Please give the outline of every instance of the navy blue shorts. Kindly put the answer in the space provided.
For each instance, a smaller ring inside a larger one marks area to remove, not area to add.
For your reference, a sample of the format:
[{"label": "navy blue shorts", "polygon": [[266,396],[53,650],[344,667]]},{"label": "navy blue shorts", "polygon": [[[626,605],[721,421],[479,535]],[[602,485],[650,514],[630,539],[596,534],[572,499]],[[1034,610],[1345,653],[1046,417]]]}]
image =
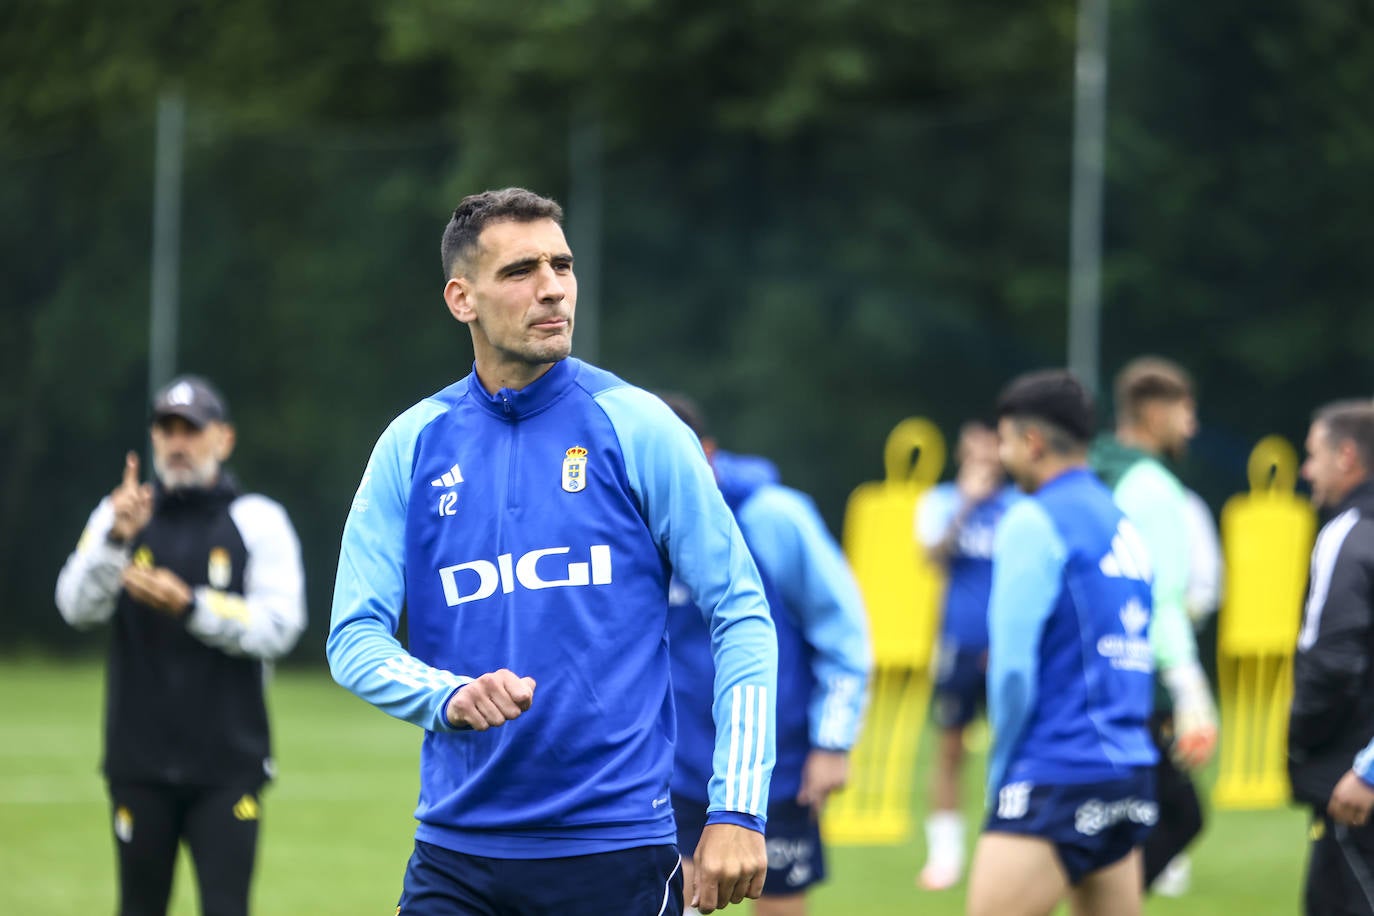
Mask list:
[{"label": "navy blue shorts", "polygon": [[[814,884],[821,882],[826,876],[825,864],[818,823],[811,817],[811,810],[791,800],[769,803],[765,837],[768,860],[768,870],[762,894],[766,896],[782,896],[801,893]],[[706,822],[706,806],[674,794],[673,803],[678,832],[678,846],[687,857],[693,855]]]},{"label": "navy blue shorts", "polygon": [[932,713],[935,724],[942,729],[962,728],[968,725],[985,705],[987,654],[986,648],[966,649],[951,641],[942,641],[938,653]]},{"label": "navy blue shorts", "polygon": [[542,859],[505,859],[468,855],[417,840],[408,864],[397,912],[401,916],[603,916],[609,912],[631,916],[682,916],[683,880],[677,848],[668,844],[580,856]]},{"label": "navy blue shorts", "polygon": [[1076,885],[1086,876],[1119,861],[1142,843],[1158,819],[1158,807],[1155,800],[1153,768],[1141,768],[1129,777],[1117,780],[1076,785],[1038,785],[1026,782],[1009,783],[999,791],[996,810],[989,815],[985,831],[1035,836],[1052,842],[1071,883]]}]

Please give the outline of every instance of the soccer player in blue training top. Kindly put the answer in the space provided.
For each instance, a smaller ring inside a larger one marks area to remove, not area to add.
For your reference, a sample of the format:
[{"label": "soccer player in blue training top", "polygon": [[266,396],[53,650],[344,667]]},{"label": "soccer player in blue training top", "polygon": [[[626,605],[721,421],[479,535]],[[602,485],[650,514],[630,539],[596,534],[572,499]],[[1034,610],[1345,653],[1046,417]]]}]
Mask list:
[{"label": "soccer player in blue training top", "polygon": [[[723,452],[707,432],[700,408],[682,395],[664,394],[664,399],[699,437],[727,504],[732,508],[763,578],[778,634],[779,662],[776,714],[777,750],[767,828],[768,877],[755,910],[761,916],[805,916],[807,889],[826,877],[818,819],[828,796],[846,784],[849,752],[859,732],[871,659],[866,617],[860,594],[844,558],[809,498],[779,483],[777,468],[766,459]],[[714,739],[711,710],[713,675],[711,636],[691,598],[674,582],[669,623],[672,678],[679,728],[672,797],[678,826],[678,844],[688,868],[708,813],[707,781],[711,773]]]},{"label": "soccer player in blue training top", "polygon": [[961,428],[957,450],[958,470],[955,481],[941,484],[922,495],[916,514],[916,537],[932,561],[946,569],[947,585],[944,598],[932,712],[940,734],[932,785],[931,813],[926,820],[927,861],[919,876],[919,885],[928,890],[945,890],[961,880],[965,858],[965,830],[960,805],[960,773],[964,759],[964,731],[985,704],[988,635],[987,614],[991,585],[992,549],[996,527],[1009,506],[1018,498],[1016,488],[1007,482],[998,458],[996,432],[982,422],[970,421]]},{"label": "soccer player in blue training top", "polygon": [[[763,832],[774,749],[776,637],[757,570],[695,437],[657,397],[570,356],[577,287],[558,204],[520,188],[467,196],[443,233],[444,297],[452,316],[469,327],[475,355],[474,372],[405,411],[383,433],[365,470],[344,529],[327,652],[335,679],[384,711],[424,728],[416,840],[397,911],[407,916],[443,914],[676,914],[682,912],[682,882],[670,796],[676,721],[670,693],[667,631],[669,570],[675,570],[708,620],[713,637],[715,746],[708,821],[696,854],[697,904],[703,913],[759,895],[767,869]],[[403,608],[408,620],[409,652],[393,636]]]},{"label": "soccer player in blue training top", "polygon": [[994,738],[988,765],[989,814],[970,869],[969,916],[1045,915],[1068,893],[1076,915],[1140,913],[1142,890],[1140,844],[1157,817],[1151,774],[1157,755],[1147,727],[1152,705],[1150,563],[1138,536],[1086,463],[1086,448],[1094,427],[1091,396],[1071,372],[1052,370],[1020,376],[1002,392],[998,405],[999,452],[1008,473],[1029,496],[1009,509],[996,535],[990,608],[989,715]]}]

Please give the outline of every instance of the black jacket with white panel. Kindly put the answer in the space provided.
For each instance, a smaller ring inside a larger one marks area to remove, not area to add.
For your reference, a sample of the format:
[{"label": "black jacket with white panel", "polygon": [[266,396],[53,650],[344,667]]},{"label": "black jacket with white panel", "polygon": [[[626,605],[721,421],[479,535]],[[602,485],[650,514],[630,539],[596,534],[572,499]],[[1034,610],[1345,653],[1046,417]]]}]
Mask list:
[{"label": "black jacket with white panel", "polygon": [[[78,545],[59,574],[55,601],[66,621],[79,629],[111,621],[106,697],[104,771],[109,781],[198,786],[259,783],[272,776],[270,738],[264,691],[267,662],[290,651],[305,626],[304,584],[298,539],[283,507],[264,496],[240,493],[233,479],[224,474],[211,489],[165,491],[158,487],[151,521],[127,546],[107,540],[115,516],[108,497],[93,512]],[[136,602],[121,588],[121,571],[131,563],[168,568],[194,589],[194,604],[179,618]]]},{"label": "black jacket with white panel", "polygon": [[1374,481],[1367,481],[1350,492],[1319,532],[1312,554],[1308,597],[1294,662],[1294,691],[1289,721],[1288,766],[1294,799],[1324,809],[1337,782],[1352,767],[1355,755],[1374,737]]}]

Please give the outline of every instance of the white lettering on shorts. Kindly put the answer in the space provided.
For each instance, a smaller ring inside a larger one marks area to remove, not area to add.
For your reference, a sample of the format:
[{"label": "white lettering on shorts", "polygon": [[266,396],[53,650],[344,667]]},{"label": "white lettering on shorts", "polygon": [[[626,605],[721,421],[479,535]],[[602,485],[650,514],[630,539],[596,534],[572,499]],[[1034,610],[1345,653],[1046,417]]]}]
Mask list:
[{"label": "white lettering on shorts", "polygon": [[1016,820],[1022,818],[1028,813],[1030,796],[1034,785],[1029,782],[1015,782],[1005,786],[999,791],[998,799],[997,818],[1005,820]]},{"label": "white lettering on shorts", "polygon": [[1082,804],[1075,812],[1075,831],[1086,836],[1094,836],[1106,829],[1126,821],[1146,826],[1153,826],[1158,818],[1158,807],[1155,802],[1133,797],[1109,801],[1092,799]]}]

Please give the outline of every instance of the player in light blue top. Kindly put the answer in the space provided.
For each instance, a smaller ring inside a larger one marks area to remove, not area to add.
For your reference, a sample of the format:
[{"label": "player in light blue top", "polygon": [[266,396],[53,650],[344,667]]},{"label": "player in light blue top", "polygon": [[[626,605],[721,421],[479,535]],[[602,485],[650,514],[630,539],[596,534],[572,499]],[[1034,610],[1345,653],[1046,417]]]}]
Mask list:
[{"label": "player in light blue top", "polygon": [[961,810],[960,774],[963,766],[965,730],[985,704],[988,637],[987,611],[991,587],[993,542],[999,521],[1018,496],[1015,486],[1008,484],[998,458],[996,431],[974,420],[961,427],[957,451],[958,470],[956,480],[936,486],[922,496],[917,509],[916,537],[931,561],[945,568],[946,580],[932,707],[933,719],[940,732],[931,791],[931,812],[926,821],[927,860],[919,876],[919,885],[929,891],[953,887],[963,875],[966,835]]},{"label": "player in light blue top", "polygon": [[[818,819],[828,796],[848,781],[848,753],[859,733],[871,660],[866,616],[859,591],[842,554],[810,498],[780,483],[777,468],[766,459],[732,454],[718,449],[696,404],[681,395],[664,394],[664,401],[698,434],[728,505],[734,512],[761,572],[778,633],[779,657],[776,722],[777,752],[766,833],[769,875],[755,909],[758,916],[803,916],[807,890],[826,876]],[[680,723],[672,795],[681,852],[690,857],[707,815],[706,779],[710,772],[714,731],[711,710],[713,668],[709,633],[685,589],[676,589],[669,621],[673,689]]]},{"label": "player in light blue top", "polygon": [[[458,207],[444,234],[445,302],[471,333],[476,361],[472,374],[405,411],[383,433],[365,470],[344,530],[327,651],[334,678],[370,703],[424,729],[415,849],[406,872],[399,910],[409,916],[467,913],[681,913],[684,901],[670,797],[676,721],[669,685],[667,624],[670,569],[684,582],[711,632],[715,676],[711,691],[715,728],[708,822],[697,852],[697,903],[703,913],[759,894],[767,866],[763,832],[774,751],[776,637],[757,569],[693,434],[654,396],[569,356],[577,286],[557,203],[517,188],[468,196]],[[403,648],[394,635],[404,610],[410,643]]]},{"label": "player in light blue top", "polygon": [[1150,562],[1134,530],[1085,461],[1093,426],[1092,398],[1070,372],[1054,370],[1021,376],[1004,389],[998,404],[1000,457],[1010,476],[1031,496],[1009,508],[995,537],[991,600],[988,695],[993,741],[988,767],[989,816],[971,868],[968,911],[973,916],[1048,914],[1067,893],[1077,914],[1138,914],[1142,903],[1140,843],[1157,817],[1151,771],[1157,757],[1147,726],[1152,707]]}]

